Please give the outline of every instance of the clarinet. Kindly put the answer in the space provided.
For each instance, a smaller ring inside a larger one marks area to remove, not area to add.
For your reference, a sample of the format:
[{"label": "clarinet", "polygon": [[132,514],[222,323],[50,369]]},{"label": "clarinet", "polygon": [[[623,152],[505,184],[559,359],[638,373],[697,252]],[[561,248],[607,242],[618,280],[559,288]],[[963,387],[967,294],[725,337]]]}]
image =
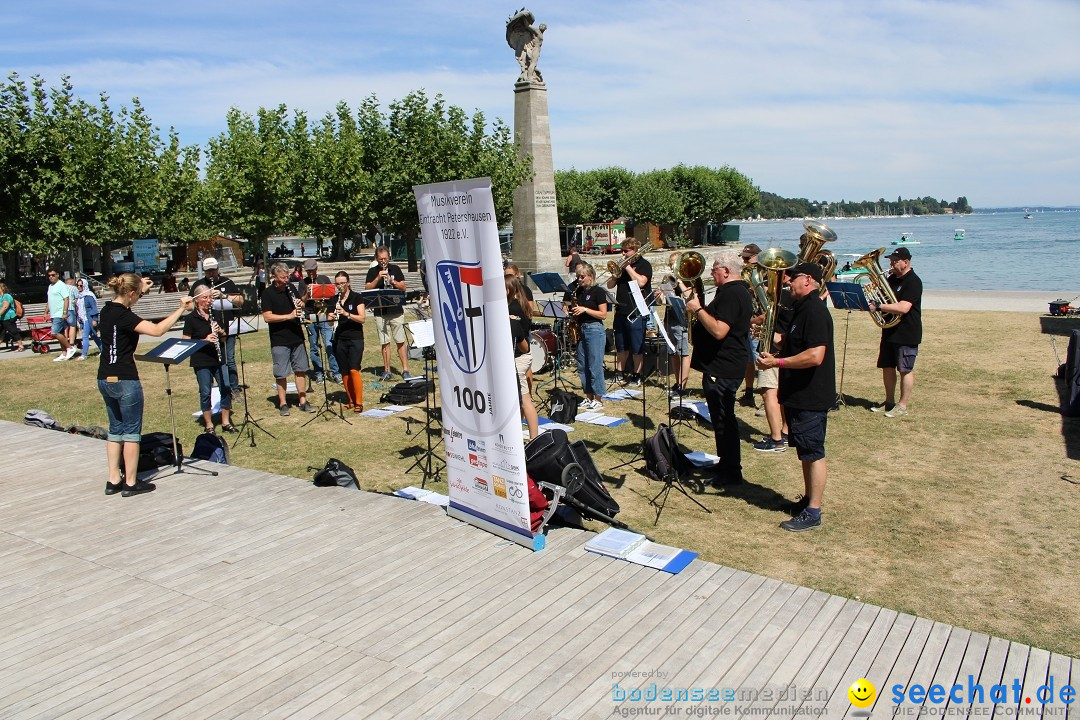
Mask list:
[{"label": "clarinet", "polygon": [[221,326],[214,318],[212,312],[208,312],[208,318],[212,333],[218,338],[214,345],[220,365],[225,365],[225,360],[221,344],[224,340],[225,334]]},{"label": "clarinet", "polygon": [[295,308],[302,313],[300,319],[303,324],[310,324],[311,320],[304,314],[303,315],[304,305],[303,300],[297,296],[295,291],[292,286],[291,282],[286,281],[286,285],[287,291],[293,301]]}]

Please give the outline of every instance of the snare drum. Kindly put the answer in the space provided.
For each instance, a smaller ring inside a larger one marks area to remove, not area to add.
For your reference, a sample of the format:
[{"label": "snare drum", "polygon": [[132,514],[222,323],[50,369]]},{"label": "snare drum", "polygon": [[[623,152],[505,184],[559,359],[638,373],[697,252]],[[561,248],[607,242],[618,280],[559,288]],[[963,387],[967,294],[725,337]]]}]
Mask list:
[{"label": "snare drum", "polygon": [[557,349],[557,340],[555,334],[549,329],[540,329],[530,333],[530,352],[532,357],[531,368],[534,373],[542,372],[551,368],[554,362]]}]

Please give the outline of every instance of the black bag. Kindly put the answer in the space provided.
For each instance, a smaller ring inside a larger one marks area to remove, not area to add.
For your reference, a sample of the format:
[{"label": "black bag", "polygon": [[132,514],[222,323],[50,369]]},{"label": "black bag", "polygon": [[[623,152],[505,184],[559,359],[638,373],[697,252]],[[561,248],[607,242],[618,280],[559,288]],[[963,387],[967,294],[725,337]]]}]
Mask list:
[{"label": "black bag", "polygon": [[317,487],[342,487],[360,490],[357,477],[353,469],[335,458],[330,458],[324,468],[316,472],[313,478],[313,484]]},{"label": "black bag", "polygon": [[570,445],[566,432],[560,429],[552,429],[541,434],[525,445],[526,471],[538,482],[544,482],[554,485],[563,485],[563,469],[572,464],[580,466],[583,472],[582,482],[575,488],[567,487],[567,496],[575,501],[574,506],[582,513],[594,516],[598,514],[612,519],[620,510],[619,505],[610,495],[602,483],[602,479],[582,441]]},{"label": "black bag", "polygon": [[1061,415],[1068,417],[1080,416],[1080,330],[1073,330],[1069,342],[1064,374],[1065,388],[1061,400]]},{"label": "black bag", "polygon": [[204,432],[197,437],[192,449],[190,457],[192,459],[209,461],[224,464],[229,464],[229,447],[224,438],[211,432]]},{"label": "black bag", "polygon": [[645,472],[651,479],[663,482],[676,479],[681,480],[686,478],[690,474],[691,466],[679,447],[674,433],[671,427],[666,424],[661,423],[655,433],[645,441],[643,452],[646,465]]},{"label": "black bag", "polygon": [[[176,464],[176,456],[173,451],[173,439],[171,434],[160,432],[146,433],[142,437],[140,446],[138,468],[139,472],[156,469],[160,467]],[[176,446],[181,458],[183,455],[183,449],[178,439]]]},{"label": "black bag", "polygon": [[398,383],[382,396],[381,402],[399,405],[413,405],[425,402],[428,393],[434,389],[434,381],[407,381]]},{"label": "black bag", "polygon": [[574,422],[576,416],[578,411],[577,406],[582,401],[581,397],[567,391],[555,389],[549,393],[550,404],[549,411],[549,418],[554,422],[565,424]]}]

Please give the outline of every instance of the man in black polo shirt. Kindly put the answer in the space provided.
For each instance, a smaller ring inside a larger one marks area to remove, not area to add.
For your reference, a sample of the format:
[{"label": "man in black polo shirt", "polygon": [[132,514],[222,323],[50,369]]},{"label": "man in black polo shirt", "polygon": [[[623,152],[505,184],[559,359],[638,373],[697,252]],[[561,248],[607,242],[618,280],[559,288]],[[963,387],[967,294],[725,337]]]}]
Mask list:
[{"label": "man in black polo shirt", "polygon": [[[618,277],[612,276],[607,280],[606,288],[616,290],[616,308],[613,324],[613,330],[616,352],[616,373],[623,373],[628,355],[633,357],[633,371],[626,379],[626,385],[641,386],[641,375],[643,371],[645,335],[647,316],[639,313],[630,287],[632,283],[639,288],[644,298],[651,298],[653,293],[651,283],[653,272],[650,262],[642,256],[626,265]],[[621,248],[624,262],[638,253],[641,246],[639,241],[633,238],[622,241]]]},{"label": "man in black polo shirt", "polygon": [[[226,334],[225,343],[226,364],[228,371],[228,381],[235,396],[240,393],[239,379],[235,356],[236,335],[229,332],[231,324],[239,314],[238,309],[242,306],[244,298],[233,280],[220,274],[217,260],[211,256],[202,260],[202,268],[204,275],[188,293],[193,297],[199,292],[208,288],[214,288],[210,291],[213,301],[228,300],[237,310],[225,311],[216,308],[212,310],[214,317]],[[204,287],[196,290],[201,283]]]},{"label": "man in black polo shirt", "polygon": [[704,309],[695,293],[679,283],[679,292],[688,298],[686,302],[687,311],[694,319],[691,367],[703,373],[703,387],[714,430],[716,451],[720,459],[711,484],[716,487],[742,483],[740,439],[735,411],[736,393],[744,378],[749,350],[747,340],[752,309],[749,288],[741,280],[742,261],[737,253],[726,250],[717,254],[712,265],[712,276],[717,288],[713,301]]},{"label": "man in black polo shirt", "polygon": [[288,374],[294,374],[299,400],[299,409],[305,412],[316,412],[306,400],[306,379],[305,374],[308,370],[308,362],[301,319],[304,314],[301,295],[289,283],[289,270],[284,263],[276,263],[270,267],[272,283],[264,292],[261,303],[263,320],[268,324],[272,355],[274,376],[276,381],[279,412],[281,416],[289,416],[289,409],[286,397]]},{"label": "man in black polo shirt", "polygon": [[832,316],[818,292],[822,279],[822,269],[817,263],[800,263],[789,272],[790,286],[794,305],[780,356],[761,353],[757,364],[760,369],[779,368],[778,398],[783,407],[789,427],[789,443],[796,448],[801,463],[804,482],[804,496],[795,517],[780,524],[781,528],[795,532],[817,529],[821,526],[821,505],[828,474],[825,456],[825,443],[828,411],[835,406],[836,394]]},{"label": "man in black polo shirt", "polygon": [[[397,352],[402,368],[402,380],[408,380],[412,377],[409,372],[403,308],[399,305],[388,307],[373,307],[372,312],[376,321],[376,328],[380,341],[383,366],[382,381],[391,380],[391,355],[390,346],[391,340],[396,344]],[[376,264],[368,270],[364,286],[366,290],[387,290],[394,289],[404,291],[407,287],[404,275],[399,266],[390,262],[390,252],[387,246],[381,246],[376,249],[375,256]]]},{"label": "man in black polo shirt", "polygon": [[[872,412],[883,412],[887,418],[903,417],[908,414],[908,404],[914,383],[914,366],[922,336],[921,313],[922,281],[911,268],[911,254],[907,248],[901,246],[887,256],[890,261],[891,271],[888,282],[898,301],[894,303],[871,304],[872,310],[900,315],[900,322],[894,326],[882,330],[877,367],[882,369],[886,397],[883,405],[871,407]],[[900,381],[900,392],[898,401],[894,402],[898,372]]]}]

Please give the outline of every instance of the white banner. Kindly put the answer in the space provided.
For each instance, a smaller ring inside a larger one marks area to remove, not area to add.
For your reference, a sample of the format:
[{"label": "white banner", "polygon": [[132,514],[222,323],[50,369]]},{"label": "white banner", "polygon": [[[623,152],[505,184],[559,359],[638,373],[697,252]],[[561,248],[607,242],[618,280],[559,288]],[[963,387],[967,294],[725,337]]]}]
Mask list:
[{"label": "white banner", "polygon": [[443,429],[450,500],[447,513],[538,551],[544,547],[544,536],[531,533],[519,397],[497,226],[489,177],[414,187],[424,253],[427,262],[443,418]]},{"label": "white banner", "polygon": [[137,239],[133,241],[133,259],[136,272],[142,272],[159,269],[159,241],[156,239]]}]

